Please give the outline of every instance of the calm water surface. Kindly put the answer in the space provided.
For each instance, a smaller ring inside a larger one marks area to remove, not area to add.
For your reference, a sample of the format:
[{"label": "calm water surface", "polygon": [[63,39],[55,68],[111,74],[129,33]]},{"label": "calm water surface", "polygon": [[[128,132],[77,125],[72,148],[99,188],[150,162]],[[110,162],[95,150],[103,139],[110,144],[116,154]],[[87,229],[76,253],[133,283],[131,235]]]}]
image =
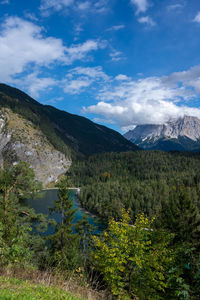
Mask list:
[{"label": "calm water surface", "polygon": [[[60,214],[56,213],[50,214],[48,209],[54,207],[54,201],[59,199],[58,198],[58,190],[54,189],[51,190],[49,190],[43,191],[39,193],[39,197],[32,199],[28,199],[28,203],[31,207],[35,209],[36,213],[42,213],[46,215],[50,218],[56,220],[54,221],[60,222],[61,218]],[[70,190],[69,193],[70,198],[72,199],[74,204],[72,208],[78,208],[77,212],[75,214],[75,218],[73,223],[75,223],[79,220],[82,219],[83,215],[86,215],[89,223],[95,227],[95,233],[98,233],[104,229],[104,226],[100,223],[98,219],[87,214],[80,207],[77,200],[76,190]],[[49,235],[53,233],[55,228],[49,225],[48,229],[45,233],[45,235]]]}]

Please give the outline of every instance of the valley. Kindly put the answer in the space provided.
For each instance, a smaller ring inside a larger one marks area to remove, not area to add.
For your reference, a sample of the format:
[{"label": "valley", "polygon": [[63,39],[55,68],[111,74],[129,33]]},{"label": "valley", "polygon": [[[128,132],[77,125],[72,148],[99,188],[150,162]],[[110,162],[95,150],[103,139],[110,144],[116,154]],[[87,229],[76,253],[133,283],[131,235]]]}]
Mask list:
[{"label": "valley", "polygon": [[[199,295],[200,203],[200,154],[199,150],[200,122],[197,118],[187,116],[164,125],[139,125],[124,137],[115,131],[78,116],[39,103],[22,92],[6,85],[0,85],[0,218],[0,247],[2,255],[1,268],[6,272],[9,264],[14,274],[16,267],[23,271],[33,267],[44,275],[50,271],[57,283],[60,279],[68,285],[68,276],[77,286],[84,286],[84,294],[88,300],[91,290],[94,299],[108,299],[115,296],[119,299],[181,299],[178,295],[187,294],[188,299],[197,300]],[[80,187],[80,192],[76,195],[71,187]]]}]

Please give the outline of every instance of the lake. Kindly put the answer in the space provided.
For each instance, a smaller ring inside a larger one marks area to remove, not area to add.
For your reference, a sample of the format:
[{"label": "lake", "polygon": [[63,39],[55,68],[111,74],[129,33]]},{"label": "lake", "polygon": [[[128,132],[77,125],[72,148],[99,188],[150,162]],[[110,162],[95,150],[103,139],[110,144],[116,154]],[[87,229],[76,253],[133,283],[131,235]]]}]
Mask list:
[{"label": "lake", "polygon": [[[56,189],[49,189],[47,190],[39,192],[39,196],[28,200],[28,204],[33,208],[35,209],[36,213],[41,213],[47,215],[50,219],[54,219],[56,222],[60,222],[61,218],[60,214],[56,213],[50,214],[48,209],[54,207],[54,201],[59,199],[58,198],[58,190]],[[98,218],[94,217],[89,214],[88,214],[80,207],[77,196],[76,191],[77,190],[70,190],[69,193],[70,198],[73,200],[74,206],[73,204],[73,209],[78,208],[77,212],[75,213],[75,217],[73,223],[75,223],[82,218],[84,214],[88,218],[88,223],[94,226],[95,228],[95,233],[99,233],[100,232],[105,228],[98,219]],[[48,236],[49,235],[54,233],[54,227],[49,225],[47,230],[44,234]]]}]

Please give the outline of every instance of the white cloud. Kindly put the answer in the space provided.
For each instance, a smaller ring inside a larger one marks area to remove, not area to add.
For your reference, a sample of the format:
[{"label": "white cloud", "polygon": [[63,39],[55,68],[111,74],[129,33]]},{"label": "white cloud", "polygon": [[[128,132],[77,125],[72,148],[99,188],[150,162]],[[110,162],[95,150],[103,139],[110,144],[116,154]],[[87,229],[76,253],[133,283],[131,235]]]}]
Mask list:
[{"label": "white cloud", "polygon": [[91,86],[93,83],[97,83],[100,85],[110,80],[109,76],[103,72],[102,67],[98,66],[96,67],[77,67],[73,69],[69,70],[69,71],[66,77],[63,81],[64,87],[64,92],[71,94],[79,94],[84,91],[87,87]]},{"label": "white cloud", "polygon": [[0,37],[0,80],[9,80],[10,76],[18,74],[24,71],[28,64],[33,63],[42,66],[46,66],[56,61],[60,61],[64,62],[66,60],[65,53],[66,50],[61,40],[51,37],[43,38],[41,34],[41,28],[37,26],[32,23],[28,22],[16,17],[11,17],[6,19],[6,20],[2,27],[2,31]]},{"label": "white cloud", "polygon": [[145,17],[140,17],[138,20],[139,23],[141,23],[151,26],[155,26],[156,24],[152,19],[152,18],[148,16],[143,16]]},{"label": "white cloud", "polygon": [[43,15],[48,17],[51,13],[58,12],[68,11],[70,9],[76,11],[80,14],[81,13],[104,13],[108,8],[108,0],[88,0],[84,1],[72,0],[41,0],[40,10]]},{"label": "white cloud", "polygon": [[60,11],[71,6],[73,4],[74,0],[43,0],[41,1],[40,10],[43,12],[50,13],[51,10],[56,11]]},{"label": "white cloud", "polygon": [[92,81],[90,80],[86,77],[80,77],[79,79],[71,80],[67,80],[65,81],[64,92],[70,94],[78,94],[84,90],[87,87],[91,85]]},{"label": "white cloud", "polygon": [[149,6],[150,6],[148,2],[148,0],[130,0],[131,4],[136,6],[137,9],[136,14],[142,13],[146,12]]},{"label": "white cloud", "polygon": [[111,53],[109,54],[111,58],[112,61],[119,61],[124,59],[123,54],[122,56],[122,52],[118,51],[114,49],[113,49]]},{"label": "white cloud", "polygon": [[[67,47],[64,45],[61,39],[50,37],[45,37],[42,28],[32,23],[16,17],[8,17],[2,26],[0,37],[0,81],[7,83],[18,85],[20,88],[24,89],[34,97],[39,98],[39,92],[59,84],[57,80],[51,78],[43,72],[57,66],[70,65],[77,60],[87,60],[90,53],[105,46],[105,44],[100,41],[89,40],[81,44],[74,44]],[[69,85],[73,93],[82,87],[87,86],[90,82],[86,81],[86,84],[83,83],[79,77],[79,82],[74,82]],[[62,87],[62,79],[60,85]]]},{"label": "white cloud", "polygon": [[79,60],[84,59],[82,58],[86,57],[87,53],[98,49],[102,47],[101,43],[97,41],[92,40],[88,40],[82,44],[78,44],[72,45],[68,48],[66,48],[66,53],[67,51],[68,56],[65,57],[65,61],[69,64],[71,64],[73,61],[78,59]]},{"label": "white cloud", "polygon": [[19,80],[18,83],[20,84],[21,82],[21,86],[26,87],[29,94],[34,98],[38,98],[39,96],[39,92],[43,91],[47,91],[47,89],[51,89],[52,87],[53,86],[58,84],[58,82],[52,78],[48,77],[40,77],[38,72],[34,72]]},{"label": "white cloud", "polygon": [[26,18],[32,21],[38,21],[38,19],[35,15],[34,13],[26,12],[25,11],[24,15]]},{"label": "white cloud", "polygon": [[74,41],[77,41],[79,39],[81,32],[85,31],[84,30],[81,23],[78,23],[74,25]]},{"label": "white cloud", "polygon": [[200,23],[200,13],[199,11],[193,20],[193,22],[195,22]]},{"label": "white cloud", "polygon": [[94,9],[92,10],[96,13],[103,13],[107,11],[108,9],[108,0],[99,0],[93,3]]},{"label": "white cloud", "polygon": [[181,4],[179,3],[175,3],[177,4],[174,4],[167,6],[167,9],[170,11],[174,11],[182,9],[185,5],[185,3]]},{"label": "white cloud", "polygon": [[96,67],[77,67],[69,71],[71,73],[69,74],[78,75],[84,75],[94,80],[98,80],[101,79],[105,81],[107,81],[111,78],[108,75],[103,72],[102,67],[98,66]]},{"label": "white cloud", "polygon": [[100,101],[95,105],[84,107],[84,112],[96,114],[104,119],[111,121],[119,125],[122,129],[139,124],[152,123],[158,124],[166,122],[171,118],[176,118],[185,115],[190,115],[200,117],[200,108],[189,107],[190,100],[198,99],[200,95],[200,90],[199,86],[200,80],[200,66],[196,66],[186,71],[173,73],[169,76],[157,77],[150,77],[133,81],[116,81],[111,83],[110,86],[104,86],[98,94],[97,98]]},{"label": "white cloud", "polygon": [[34,66],[41,67],[43,66],[48,67],[51,65],[56,63],[68,65],[72,64],[76,60],[85,59],[89,52],[96,50],[103,47],[100,41],[89,40],[81,44],[76,44],[66,47],[63,43],[61,39],[50,37],[44,37],[42,34],[42,28],[32,23],[16,17],[8,17],[2,26],[2,30],[0,36],[0,80],[5,82],[11,80],[11,77],[19,74],[27,70],[27,68],[31,63]]},{"label": "white cloud", "polygon": [[77,8],[82,11],[84,11],[90,9],[91,5],[92,4],[88,1],[84,1],[86,2],[82,2],[78,3],[78,4]]},{"label": "white cloud", "polygon": [[115,80],[122,81],[126,81],[131,79],[127,76],[123,74],[120,74],[116,76],[115,79]]},{"label": "white cloud", "polygon": [[122,25],[115,25],[107,29],[106,31],[118,31],[125,28],[125,25],[121,24]]},{"label": "white cloud", "polygon": [[176,83],[181,83],[185,86],[194,88],[197,93],[200,93],[200,84],[199,86],[200,80],[200,65],[196,65],[198,66],[191,67],[189,70],[180,72],[175,72],[168,76],[163,77],[163,82],[167,84],[171,84],[173,85]]}]

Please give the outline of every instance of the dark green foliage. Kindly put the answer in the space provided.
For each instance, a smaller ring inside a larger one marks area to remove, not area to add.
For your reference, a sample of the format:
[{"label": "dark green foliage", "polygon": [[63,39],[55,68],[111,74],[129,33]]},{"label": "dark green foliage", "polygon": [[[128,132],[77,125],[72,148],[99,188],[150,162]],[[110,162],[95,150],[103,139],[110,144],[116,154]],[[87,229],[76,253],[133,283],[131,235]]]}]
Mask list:
[{"label": "dark green foliage", "polygon": [[77,209],[73,209],[73,200],[70,200],[68,186],[69,188],[69,183],[67,179],[63,178],[58,185],[59,191],[58,189],[58,194],[59,200],[55,201],[54,206],[51,210],[51,212],[58,212],[61,216],[61,222],[56,225],[55,233],[49,237],[50,243],[50,261],[51,265],[58,268],[62,270],[72,270],[79,266],[80,261],[79,248],[79,240],[78,235],[74,233],[72,221],[73,223],[75,213]]},{"label": "dark green foliage", "polygon": [[85,267],[88,256],[88,249],[92,248],[91,247],[92,239],[92,234],[94,233],[94,229],[92,225],[89,224],[86,216],[84,215],[81,220],[78,221],[75,226],[75,229],[79,236],[80,245],[82,252],[84,264]]},{"label": "dark green foliage", "polygon": [[0,84],[0,106],[10,108],[13,112],[17,113],[26,119],[32,122],[36,127],[40,128],[54,147],[68,156],[72,156],[73,157],[83,155],[88,155],[96,153],[115,151],[118,152],[138,149],[137,147],[127,140],[121,135],[119,133],[104,126],[96,124],[86,118],[71,114],[64,111],[61,111],[51,106],[47,106],[40,104],[24,93],[17,89],[8,86],[4,84]]},{"label": "dark green foliage", "polygon": [[46,221],[44,216],[36,214],[33,209],[26,206],[24,200],[31,196],[32,198],[37,191],[41,189],[41,185],[35,179],[33,169],[29,168],[28,164],[24,162],[20,162],[19,164],[9,169],[0,170],[0,254],[0,265],[17,263],[22,265],[30,261],[30,259],[34,260],[34,254],[39,255],[39,248],[40,250],[42,241],[38,235],[37,240],[37,250],[36,250],[34,241],[35,235],[31,234],[31,225],[34,221],[41,225],[45,230]]},{"label": "dark green foliage", "polygon": [[188,188],[188,196],[192,201],[199,211],[200,207],[199,195],[200,193],[200,153],[182,153],[176,152],[166,153],[159,151],[136,151],[117,154],[115,153],[109,153],[91,156],[87,160],[83,160],[73,163],[70,170],[72,179],[75,185],[82,187],[80,197],[81,202],[89,211],[93,212],[106,219],[110,216],[119,217],[121,208],[130,209],[134,222],[134,215],[143,212],[150,216],[158,215],[160,211],[162,202],[167,203],[174,190],[178,188],[182,189],[182,187]]},{"label": "dark green foliage", "polygon": [[200,249],[200,239],[199,241],[200,233],[200,215],[199,211],[198,206],[193,197],[191,197],[192,192],[191,188],[187,188],[177,187],[170,191],[169,197],[169,201],[162,201],[162,206],[160,216],[160,225],[163,227],[176,234],[175,237],[176,243],[179,242],[181,243],[186,242],[193,245],[193,247]]},{"label": "dark green foliage", "polygon": [[[200,287],[200,261],[199,256],[200,222],[200,153],[181,153],[177,152],[165,153],[158,151],[137,151],[117,154],[115,153],[110,153],[92,156],[85,160],[79,161],[73,164],[71,170],[71,177],[75,184],[81,187],[80,201],[89,210],[99,215],[104,220],[113,215],[119,221],[121,208],[130,209],[131,221],[129,222],[134,223],[136,213],[144,213],[149,216],[156,216],[153,229],[155,239],[155,243],[159,244],[159,235],[166,231],[174,236],[168,248],[173,252],[174,258],[173,263],[165,275],[167,279],[167,287],[164,295],[160,299],[199,299]],[[159,293],[154,299],[159,299]],[[138,280],[141,281],[141,276],[138,276]],[[148,286],[151,287],[151,279]]]}]

